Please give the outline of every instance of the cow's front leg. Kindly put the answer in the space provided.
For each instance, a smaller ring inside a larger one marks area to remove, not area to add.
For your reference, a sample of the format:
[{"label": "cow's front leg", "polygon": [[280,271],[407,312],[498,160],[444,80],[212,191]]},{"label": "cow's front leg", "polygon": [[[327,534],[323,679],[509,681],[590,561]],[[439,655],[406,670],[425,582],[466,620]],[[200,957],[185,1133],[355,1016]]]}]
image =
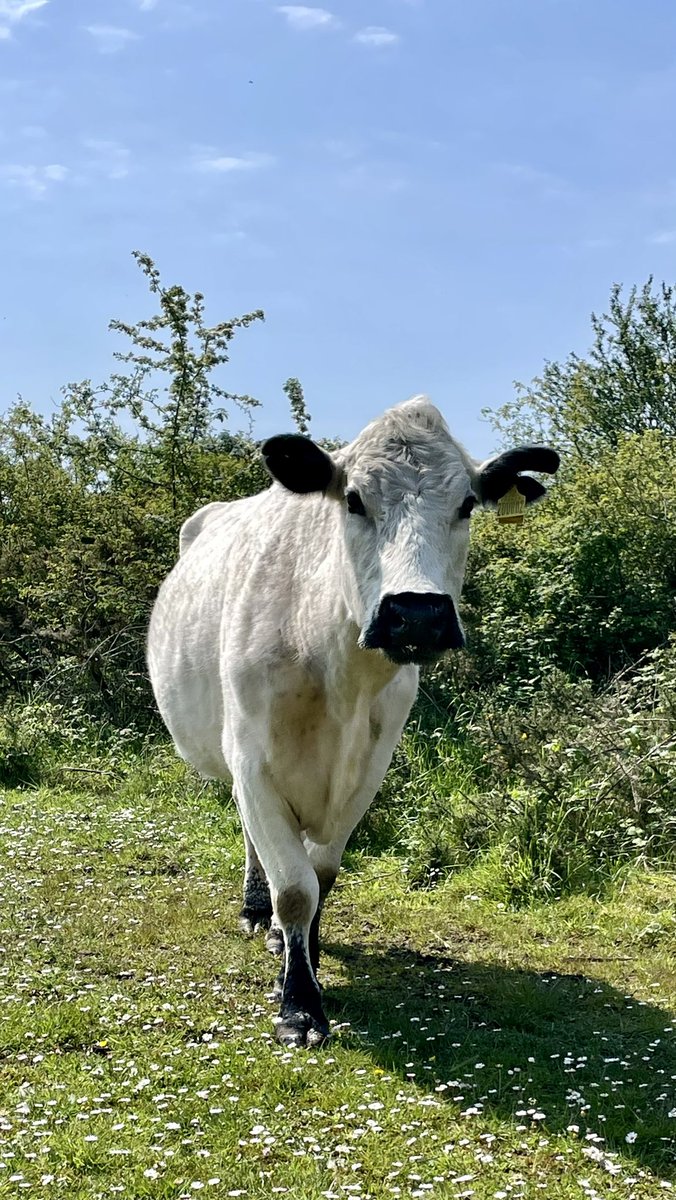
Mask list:
[{"label": "cow's front leg", "polygon": [[[324,909],[324,901],[327,897],[336,880],[337,871],[331,864],[330,869],[316,868],[315,872],[319,886],[319,902],[315,915],[310,926],[310,935],[307,941],[310,957],[310,963],[316,979],[319,968],[319,927]],[[269,950],[282,955],[286,948],[282,941],[277,951],[275,938],[278,934],[282,938],[282,931],[272,924],[265,942]],[[285,984],[286,968],[286,961],[282,961],[281,971],[277,977],[273,994],[275,1000],[281,1000]],[[306,841],[305,845],[307,852],[311,853],[312,843]],[[318,983],[320,992],[323,986]],[[323,851],[325,847],[316,847]]]},{"label": "cow's front leg", "polygon": [[343,811],[332,841],[326,844],[317,844],[306,838],[305,847],[317,877],[320,894],[319,905],[311,926],[309,951],[312,965],[316,974],[319,964],[319,942],[320,920],[324,902],[336,879],[346,845],[352,832],[367,811],[381,785],[389,765],[393,747],[399,740],[403,727],[401,719],[401,692],[409,705],[414,699],[418,673],[414,670],[397,678],[384,692],[381,700],[373,706],[371,713],[372,728],[378,730],[378,735],[374,740],[371,759],[361,784]]},{"label": "cow's front leg", "polygon": [[281,1003],[276,1032],[277,1039],[285,1045],[319,1045],[325,1040],[329,1032],[328,1024],[323,1010],[320,991],[311,957],[311,930],[318,913],[318,896],[296,888],[283,888],[276,898],[275,911],[284,934],[284,966],[278,982]]},{"label": "cow's front leg", "polygon": [[268,881],[275,923],[282,931],[284,939],[284,973],[281,982],[280,1010],[276,1028],[277,1039],[284,1044],[293,1046],[318,1045],[328,1036],[328,1025],[323,1011],[320,993],[310,955],[310,930],[318,908],[320,890],[317,876],[302,842],[297,818],[271,785],[266,772],[242,763],[242,775],[238,780],[238,795],[242,819]]}]

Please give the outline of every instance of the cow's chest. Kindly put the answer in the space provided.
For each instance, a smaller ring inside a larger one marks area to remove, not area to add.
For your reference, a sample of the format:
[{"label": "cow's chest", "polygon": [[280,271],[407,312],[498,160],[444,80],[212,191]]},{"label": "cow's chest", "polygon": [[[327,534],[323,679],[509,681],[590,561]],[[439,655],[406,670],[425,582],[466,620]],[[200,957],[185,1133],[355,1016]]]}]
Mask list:
[{"label": "cow's chest", "polygon": [[[302,830],[314,841],[323,843],[331,841],[359,800],[360,794],[371,774],[374,755],[383,755],[383,739],[389,733],[384,727],[381,698],[359,693],[340,705],[329,701],[326,691],[317,685],[299,685],[283,689],[274,699],[269,726],[268,760],[275,784],[298,818]],[[388,760],[398,737],[393,725]]]}]

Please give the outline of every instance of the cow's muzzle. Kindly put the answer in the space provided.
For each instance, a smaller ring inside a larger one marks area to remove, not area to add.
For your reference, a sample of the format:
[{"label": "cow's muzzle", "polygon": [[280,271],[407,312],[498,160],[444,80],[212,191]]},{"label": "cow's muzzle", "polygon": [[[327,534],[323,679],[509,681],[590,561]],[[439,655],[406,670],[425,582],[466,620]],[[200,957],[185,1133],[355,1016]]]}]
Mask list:
[{"label": "cow's muzzle", "polygon": [[414,663],[419,664],[435,662],[445,651],[463,648],[465,641],[452,597],[444,594],[406,592],[384,596],[362,640],[364,648],[381,650],[396,664]]}]

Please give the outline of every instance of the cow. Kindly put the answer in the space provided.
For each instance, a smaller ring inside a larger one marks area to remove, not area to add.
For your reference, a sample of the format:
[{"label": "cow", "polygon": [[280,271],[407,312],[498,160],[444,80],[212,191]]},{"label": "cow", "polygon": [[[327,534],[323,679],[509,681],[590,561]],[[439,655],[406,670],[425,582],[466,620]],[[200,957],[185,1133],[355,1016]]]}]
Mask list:
[{"label": "cow", "polygon": [[273,485],[251,498],[207,504],[181,526],[179,560],[160,588],[149,627],[148,664],[156,701],[179,754],[205,777],[230,781],[243,828],[246,857],[242,926],[249,933],[269,926],[268,945],[284,956],[275,994],[280,1003],[275,1036],[285,1046],[314,1046],[324,1041],[329,1031],[318,980],[320,911],[337,875],[347,840],[378,792],[416,696],[419,667],[465,645],[459,605],[468,552],[470,515],[475,505],[493,506],[515,485],[529,504],[545,495],[543,484],[523,471],[555,473],[560,463],[556,451],[544,446],[519,446],[479,464],[451,435],[442,414],[422,395],[387,410],[346,447],[330,453],[299,433],[275,436],[263,443],[262,454]]}]

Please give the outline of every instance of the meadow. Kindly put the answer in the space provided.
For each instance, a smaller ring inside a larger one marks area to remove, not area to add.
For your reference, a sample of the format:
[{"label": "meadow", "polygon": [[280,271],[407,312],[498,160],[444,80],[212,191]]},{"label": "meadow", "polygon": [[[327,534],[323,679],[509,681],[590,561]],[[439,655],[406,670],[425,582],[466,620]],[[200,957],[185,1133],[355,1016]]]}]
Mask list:
[{"label": "meadow", "polygon": [[112,1196],[186,1198],[203,1191],[214,1196],[373,1197],[655,1197],[676,1187],[676,876],[628,867],[601,899],[578,895],[517,909],[482,895],[481,872],[465,868],[431,890],[412,888],[401,856],[353,851],[326,910],[321,975],[333,1033],[329,1045],[313,1054],[276,1045],[269,998],[276,965],[260,939],[245,940],[238,927],[243,854],[235,811],[223,790],[202,784],[167,751],[155,749],[144,757],[54,772],[50,786],[8,791],[2,801],[0,1056],[0,1195],[55,1194],[76,1198]]}]

